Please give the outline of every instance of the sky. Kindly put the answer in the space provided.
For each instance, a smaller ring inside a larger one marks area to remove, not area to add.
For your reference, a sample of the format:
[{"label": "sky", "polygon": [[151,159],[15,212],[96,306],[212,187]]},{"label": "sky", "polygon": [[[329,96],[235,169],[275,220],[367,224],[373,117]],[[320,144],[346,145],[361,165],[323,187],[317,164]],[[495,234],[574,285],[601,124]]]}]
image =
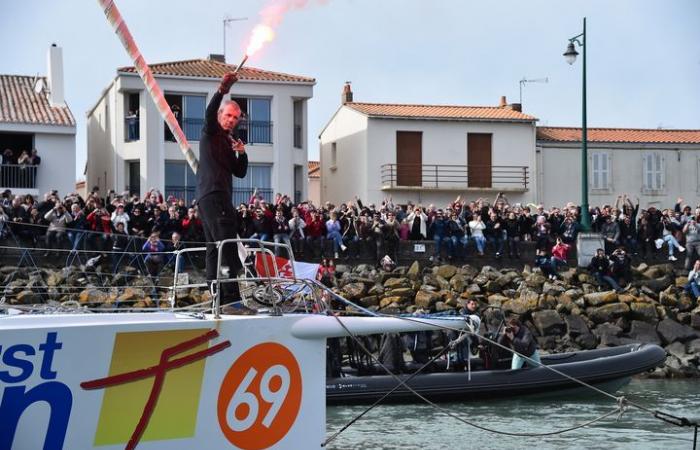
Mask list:
[{"label": "sky", "polygon": [[[582,18],[587,16],[588,127],[611,127],[700,129],[700,0],[478,0],[310,0],[307,8],[288,12],[277,31],[277,38],[249,61],[249,66],[314,77],[317,81],[309,107],[309,159],[318,159],[318,134],[339,106],[344,81],[352,81],[355,101],[374,102],[496,106],[502,94],[511,102],[518,102],[519,79],[548,78],[548,83],[527,83],[523,90],[523,112],[536,116],[542,126],[581,126],[582,65],[580,59],[571,67],[562,58],[568,39],[582,32]],[[46,74],[46,51],[53,41],[63,48],[66,99],[77,121],[76,177],[81,177],[86,159],[86,114],[121,67],[132,63],[105,18],[96,0],[0,0],[0,74],[41,75]],[[206,57],[223,51],[223,18],[246,17],[245,21],[230,23],[226,34],[228,62],[236,64],[240,59],[248,37],[267,1],[239,0],[115,0],[148,63]]]}]

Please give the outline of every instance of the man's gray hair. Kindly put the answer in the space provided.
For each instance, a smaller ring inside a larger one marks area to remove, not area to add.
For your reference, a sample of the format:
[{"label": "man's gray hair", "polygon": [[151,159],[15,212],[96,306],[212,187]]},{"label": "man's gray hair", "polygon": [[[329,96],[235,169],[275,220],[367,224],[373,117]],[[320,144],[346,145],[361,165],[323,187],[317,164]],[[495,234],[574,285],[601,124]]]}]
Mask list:
[{"label": "man's gray hair", "polygon": [[234,101],[229,99],[224,99],[221,103],[218,110],[219,113],[223,111],[227,105],[234,105],[240,112],[241,110],[241,109],[237,102]]}]

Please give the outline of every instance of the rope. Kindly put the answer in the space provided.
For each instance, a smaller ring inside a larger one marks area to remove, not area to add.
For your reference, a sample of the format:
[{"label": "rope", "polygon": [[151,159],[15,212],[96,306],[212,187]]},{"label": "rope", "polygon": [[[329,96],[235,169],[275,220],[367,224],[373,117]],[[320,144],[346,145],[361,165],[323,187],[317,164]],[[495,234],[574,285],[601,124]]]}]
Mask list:
[{"label": "rope", "polygon": [[[618,405],[621,415],[628,405],[639,409],[650,414],[656,418],[671,424],[682,427],[688,426],[698,428],[700,424],[683,417],[679,417],[660,411],[651,409],[640,404],[629,400],[624,397],[617,397],[577,378],[568,375],[550,366],[545,365],[517,352],[509,347],[507,347],[489,338],[477,334],[470,330],[465,330],[429,323],[413,318],[399,316],[400,319],[415,322],[432,325],[445,330],[463,332],[474,335],[476,334],[480,339],[488,342],[512,353],[518,355],[527,360],[531,364],[540,366],[570,380],[595,391],[615,401]],[[395,317],[389,315],[384,317]]]},{"label": "rope", "polygon": [[[348,335],[353,339],[368,356],[399,383],[399,384],[374,403],[364,411],[351,420],[322,443],[322,447],[324,447],[334,440],[344,431],[364,416],[392,393],[401,387],[405,388],[415,395],[420,399],[440,412],[465,424],[484,431],[497,434],[518,437],[541,437],[561,434],[579,429],[593,424],[617,413],[621,415],[624,410],[619,405],[613,410],[591,420],[565,429],[561,429],[550,432],[540,433],[529,433],[507,432],[486,427],[467,420],[459,415],[448,410],[433,402],[422,395],[406,384],[411,379],[419,373],[417,372],[408,377],[405,381],[390,371],[370,352],[366,348],[349,330],[338,316],[333,316],[343,328]],[[473,334],[474,332],[465,330],[453,330],[461,333],[468,333]],[[439,356],[447,349],[451,348],[451,345],[447,345],[443,350]],[[427,364],[420,368],[421,371]]]},{"label": "rope", "polygon": [[88,250],[66,249],[54,248],[36,247],[32,247],[0,246],[0,249],[7,249],[5,250],[15,249],[25,251],[36,251],[70,253],[89,253],[108,254],[131,255],[156,255],[175,254],[175,251],[152,252],[119,250]]}]

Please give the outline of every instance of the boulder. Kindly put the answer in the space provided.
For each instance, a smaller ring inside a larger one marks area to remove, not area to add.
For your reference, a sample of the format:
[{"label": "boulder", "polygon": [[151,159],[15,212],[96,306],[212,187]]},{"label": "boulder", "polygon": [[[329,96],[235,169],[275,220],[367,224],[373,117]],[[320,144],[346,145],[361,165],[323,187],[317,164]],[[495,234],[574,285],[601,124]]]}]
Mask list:
[{"label": "boulder", "polygon": [[420,271],[420,265],[418,261],[414,261],[409,268],[406,273],[406,277],[412,280],[418,280],[419,277],[421,272]]},{"label": "boulder", "polygon": [[563,294],[566,290],[564,286],[560,284],[554,283],[548,281],[543,284],[542,291],[545,294],[551,295],[557,297]]},{"label": "boulder", "polygon": [[135,302],[140,300],[146,297],[145,292],[139,289],[135,289],[128,286],[116,299],[117,302]]},{"label": "boulder", "polygon": [[467,296],[472,296],[481,293],[481,288],[476,284],[471,284],[465,288],[463,291],[465,293],[469,295]]},{"label": "boulder", "polygon": [[631,318],[648,322],[655,322],[658,320],[658,316],[656,308],[653,304],[649,303],[639,302],[634,302],[629,304],[631,312],[630,315]]},{"label": "boulder", "polygon": [[416,306],[420,307],[424,309],[431,309],[437,302],[441,300],[441,296],[437,293],[431,291],[421,290],[416,293],[414,302]]},{"label": "boulder", "polygon": [[449,281],[448,281],[444,278],[436,274],[435,278],[437,285],[436,287],[440,290],[449,290],[450,286]]},{"label": "boulder", "polygon": [[372,286],[371,286],[367,292],[368,295],[379,296],[383,295],[385,291],[384,287],[380,284],[376,284]]},{"label": "boulder", "polygon": [[366,308],[379,305],[379,297],[375,295],[371,295],[362,298],[358,301],[360,305]]},{"label": "boulder", "polygon": [[398,289],[393,289],[384,293],[388,296],[395,296],[404,298],[408,298],[413,297],[414,293],[413,289],[411,288],[396,288]]},{"label": "boulder", "polygon": [[379,305],[380,308],[385,308],[392,305],[396,306],[401,303],[404,299],[400,297],[397,297],[389,296],[380,300]]},{"label": "boulder", "polygon": [[107,302],[109,297],[105,292],[92,288],[81,291],[78,297],[78,301],[82,304],[101,304]]},{"label": "boulder", "polygon": [[542,273],[538,272],[537,273],[533,273],[525,277],[524,281],[527,286],[531,288],[540,289],[547,280]]},{"label": "boulder", "polygon": [[566,327],[564,320],[560,317],[558,313],[552,310],[545,310],[541,311],[537,311],[532,314],[533,323],[541,335],[563,335],[565,331]]},{"label": "boulder", "polygon": [[367,294],[367,289],[364,283],[360,283],[356,282],[357,283],[349,283],[343,287],[344,296],[349,300],[356,300],[363,297]]},{"label": "boulder", "polygon": [[686,343],[686,352],[689,354],[700,354],[700,338],[696,338]]},{"label": "boulder", "polygon": [[583,334],[577,337],[574,341],[582,348],[588,350],[595,349],[598,344],[598,340],[596,336],[591,333]]},{"label": "boulder", "polygon": [[679,342],[674,342],[665,347],[666,353],[681,359],[685,358],[686,354],[686,347],[683,343]]},{"label": "boulder", "polygon": [[473,279],[475,277],[480,273],[477,269],[470,265],[466,264],[467,265],[463,265],[459,270],[458,268],[458,273],[464,276],[469,279]]},{"label": "boulder", "polygon": [[595,323],[599,323],[611,322],[629,313],[630,309],[628,305],[623,303],[612,303],[603,306],[588,308],[587,313],[588,317]]},{"label": "boulder", "polygon": [[504,302],[506,302],[510,300],[509,298],[503,295],[499,294],[495,294],[488,296],[488,302],[489,306],[500,307],[502,306]]},{"label": "boulder", "polygon": [[657,326],[657,331],[661,337],[663,343],[667,345],[677,341],[684,342],[693,338],[697,338],[699,335],[697,331],[690,327],[679,323],[669,318],[666,318],[659,322]]},{"label": "boulder", "polygon": [[628,333],[628,337],[633,340],[640,343],[647,343],[660,345],[661,341],[654,325],[649,323],[637,320],[632,320],[630,327],[630,332]]},{"label": "boulder", "polygon": [[599,339],[600,343],[599,345],[604,347],[607,346],[617,346],[622,343],[619,338],[623,330],[619,327],[615,325],[608,323],[603,323],[597,327],[593,330],[593,334]]},{"label": "boulder", "polygon": [[575,338],[582,335],[591,333],[587,323],[582,316],[578,315],[569,315],[564,317],[567,329],[567,333],[571,338]]},{"label": "boulder", "polygon": [[690,324],[694,329],[699,330],[700,330],[700,313],[696,312],[695,312],[691,314],[690,319]]},{"label": "boulder", "polygon": [[457,268],[452,265],[442,265],[435,268],[434,273],[438,276],[443,278],[447,280],[451,279],[457,272]]},{"label": "boulder", "polygon": [[607,291],[601,292],[590,293],[583,296],[587,304],[591,306],[598,306],[606,304],[614,303],[618,301],[618,294],[614,291]]},{"label": "boulder", "polygon": [[438,312],[442,312],[451,311],[455,309],[454,307],[449,305],[445,302],[441,301],[438,301],[435,305],[435,311]]},{"label": "boulder", "polygon": [[522,291],[520,297],[506,302],[501,306],[505,312],[511,312],[520,315],[532,312],[538,309],[539,295],[535,292],[527,289]]},{"label": "boulder", "polygon": [[450,280],[450,285],[451,289],[458,293],[463,293],[466,287],[469,283],[470,279],[465,276],[460,274],[455,274]]},{"label": "boulder", "polygon": [[13,299],[10,299],[10,303],[13,304],[27,305],[38,304],[42,303],[42,299],[41,295],[30,290],[23,290],[16,295]]},{"label": "boulder", "polygon": [[392,289],[404,287],[411,287],[411,283],[408,279],[403,277],[395,278],[392,277],[386,280],[383,284],[385,288]]}]

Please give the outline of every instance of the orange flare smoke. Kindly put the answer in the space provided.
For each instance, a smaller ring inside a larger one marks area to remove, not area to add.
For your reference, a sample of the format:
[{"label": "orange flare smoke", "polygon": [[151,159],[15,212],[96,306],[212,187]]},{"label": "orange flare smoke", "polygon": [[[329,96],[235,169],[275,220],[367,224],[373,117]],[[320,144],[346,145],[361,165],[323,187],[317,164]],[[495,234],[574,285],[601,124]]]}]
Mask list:
[{"label": "orange flare smoke", "polygon": [[270,42],[274,39],[275,35],[274,31],[269,25],[261,24],[256,25],[251,34],[251,38],[246,51],[246,55],[250,56],[257,52],[265,43]]}]

